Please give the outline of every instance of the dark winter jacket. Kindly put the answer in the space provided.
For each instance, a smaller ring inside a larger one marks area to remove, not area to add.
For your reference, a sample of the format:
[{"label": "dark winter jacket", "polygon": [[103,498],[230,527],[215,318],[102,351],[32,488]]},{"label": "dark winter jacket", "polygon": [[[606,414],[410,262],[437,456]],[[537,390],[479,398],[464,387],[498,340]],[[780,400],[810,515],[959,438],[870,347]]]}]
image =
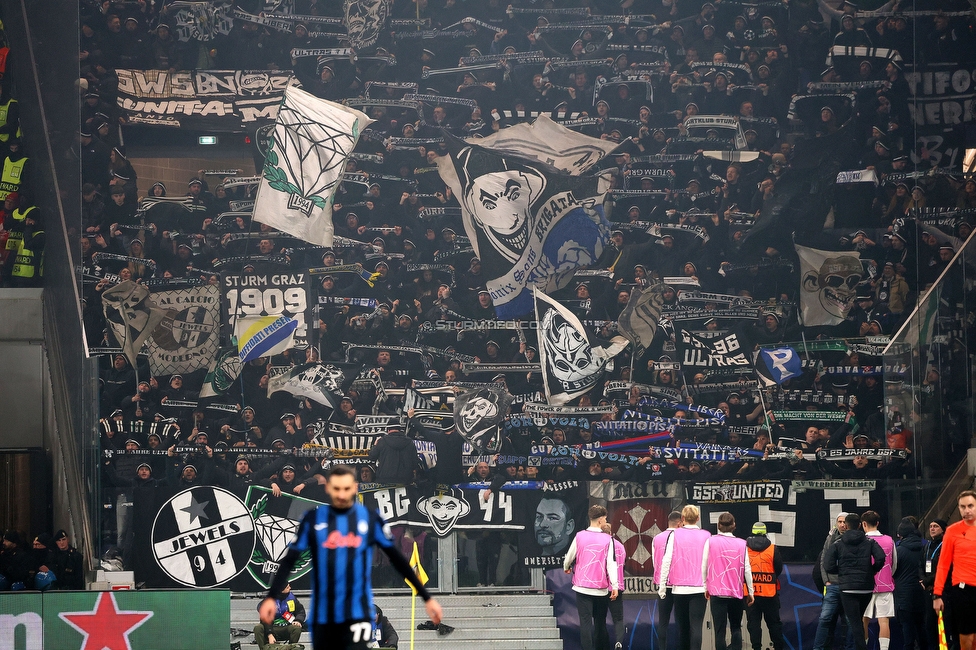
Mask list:
[{"label": "dark winter jacket", "polygon": [[828,549],[824,556],[824,567],[827,572],[838,574],[841,591],[856,591],[873,592],[875,585],[874,576],[884,567],[885,555],[878,543],[867,537],[861,529],[846,531],[839,541]]},{"label": "dark winter jacket", "polygon": [[391,433],[378,439],[369,450],[369,458],[376,463],[376,481],[380,483],[401,485],[413,483],[414,479],[414,471],[418,466],[419,459],[414,441],[401,433]]},{"label": "dark winter jacket", "polygon": [[896,544],[897,562],[897,568],[893,575],[895,583],[894,599],[897,610],[922,611],[926,604],[925,593],[920,582],[923,572],[924,556],[924,543],[918,531],[909,524],[899,526],[898,533],[901,538]]}]

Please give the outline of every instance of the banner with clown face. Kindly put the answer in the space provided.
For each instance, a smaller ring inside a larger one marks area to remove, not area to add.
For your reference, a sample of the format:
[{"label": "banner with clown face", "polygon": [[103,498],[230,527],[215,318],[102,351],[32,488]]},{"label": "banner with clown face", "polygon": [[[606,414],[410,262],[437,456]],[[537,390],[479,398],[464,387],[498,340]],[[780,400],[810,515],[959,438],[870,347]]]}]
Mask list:
[{"label": "banner with clown face", "polygon": [[603,204],[608,183],[599,176],[575,176],[539,161],[466,143],[445,133],[451,156],[438,162],[440,175],[461,202],[465,229],[487,278],[486,284],[499,319],[508,320],[523,316],[532,310],[531,289],[535,287],[550,294],[568,283],[576,269],[597,262],[609,240],[610,229]]},{"label": "banner with clown face", "polygon": [[501,449],[503,437],[502,426],[513,398],[504,388],[489,387],[460,394],[454,400],[454,422],[459,434],[476,449],[487,454],[498,453]]},{"label": "banner with clown face", "polygon": [[861,282],[864,274],[858,251],[847,251],[831,252],[796,245],[795,248],[800,259],[801,267],[800,309],[803,326],[834,325],[842,323],[848,315],[855,302],[857,285]]}]

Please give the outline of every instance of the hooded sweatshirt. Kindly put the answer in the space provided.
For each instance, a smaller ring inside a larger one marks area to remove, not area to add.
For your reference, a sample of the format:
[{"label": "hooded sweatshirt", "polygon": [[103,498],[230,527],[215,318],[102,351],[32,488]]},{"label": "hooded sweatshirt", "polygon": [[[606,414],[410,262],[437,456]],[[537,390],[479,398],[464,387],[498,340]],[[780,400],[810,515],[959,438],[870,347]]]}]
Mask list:
[{"label": "hooded sweatshirt", "polygon": [[920,582],[920,578],[922,574],[924,543],[917,529],[906,522],[898,526],[898,535],[901,539],[896,543],[897,567],[893,575],[895,584],[894,597],[897,610],[920,611],[925,607],[925,593]]},{"label": "hooded sweatshirt", "polygon": [[824,557],[824,567],[827,572],[838,574],[841,591],[856,593],[872,593],[875,586],[874,576],[883,568],[885,561],[885,553],[876,542],[868,537],[859,529],[846,531],[838,542],[828,549]]}]

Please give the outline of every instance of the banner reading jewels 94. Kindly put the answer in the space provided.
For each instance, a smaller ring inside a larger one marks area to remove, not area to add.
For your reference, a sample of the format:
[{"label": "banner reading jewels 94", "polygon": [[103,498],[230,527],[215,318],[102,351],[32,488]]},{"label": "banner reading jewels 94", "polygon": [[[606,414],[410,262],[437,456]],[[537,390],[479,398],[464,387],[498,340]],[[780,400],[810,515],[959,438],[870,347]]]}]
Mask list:
[{"label": "banner reading jewels 94", "polygon": [[140,70],[118,69],[118,105],[130,124],[182,128],[212,132],[229,132],[252,131],[257,127],[275,120],[285,88],[292,83],[291,71],[198,70],[192,71]]},{"label": "banner reading jewels 94", "polygon": [[228,328],[225,332],[228,337],[233,333],[237,316],[285,316],[297,318],[299,323],[295,333],[295,345],[300,348],[310,344],[308,326],[311,316],[310,312],[311,304],[306,286],[306,274],[301,272],[258,272],[249,274],[225,274],[222,279],[223,295],[222,323]]}]

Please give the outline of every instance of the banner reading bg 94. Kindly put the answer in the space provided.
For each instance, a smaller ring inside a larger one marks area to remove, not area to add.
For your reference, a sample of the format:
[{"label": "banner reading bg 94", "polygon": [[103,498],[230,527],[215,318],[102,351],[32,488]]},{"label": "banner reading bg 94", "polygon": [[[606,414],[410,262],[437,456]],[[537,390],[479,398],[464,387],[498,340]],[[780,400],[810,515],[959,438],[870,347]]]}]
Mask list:
[{"label": "banner reading bg 94", "polygon": [[97,592],[93,591],[6,594],[0,601],[0,648],[7,650],[81,650],[97,648],[124,648],[130,650],[154,650],[164,647],[168,650],[223,650],[227,649],[230,620],[230,592],[226,590],[141,590]]}]

